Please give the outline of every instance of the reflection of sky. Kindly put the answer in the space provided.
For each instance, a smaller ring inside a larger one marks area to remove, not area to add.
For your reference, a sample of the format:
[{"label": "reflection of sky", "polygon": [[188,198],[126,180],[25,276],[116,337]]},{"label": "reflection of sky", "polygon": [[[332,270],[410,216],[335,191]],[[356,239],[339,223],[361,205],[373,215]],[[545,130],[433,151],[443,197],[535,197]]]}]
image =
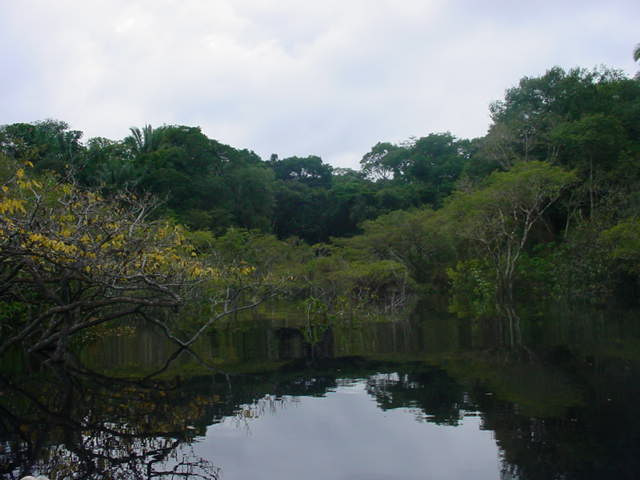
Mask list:
[{"label": "reflection of sky", "polygon": [[383,411],[377,408],[375,400],[366,394],[364,381],[349,386],[341,386],[324,397],[299,397],[295,403],[274,409],[265,409],[261,416],[248,420],[248,428],[232,419],[210,427],[205,438],[195,445],[196,452],[222,468],[222,480],[247,479],[334,479],[338,480],[417,479],[499,479],[499,453],[491,432],[480,430],[480,418],[466,416],[458,427],[444,426],[416,421],[415,412],[405,408]]}]

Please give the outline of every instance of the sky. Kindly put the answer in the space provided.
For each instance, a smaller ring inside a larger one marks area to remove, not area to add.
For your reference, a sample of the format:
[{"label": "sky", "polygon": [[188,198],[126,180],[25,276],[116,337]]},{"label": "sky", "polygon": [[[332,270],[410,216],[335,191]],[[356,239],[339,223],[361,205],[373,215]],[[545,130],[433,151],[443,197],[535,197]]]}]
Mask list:
[{"label": "sky", "polygon": [[333,166],[358,168],[360,158],[380,141],[398,142],[446,130],[463,139],[485,135],[490,122],[488,107],[524,76],[537,77],[553,66],[592,68],[603,64],[633,75],[640,67],[633,62],[632,51],[640,41],[640,1],[506,0],[329,0],[317,1],[285,0],[0,0],[0,125],[51,118],[66,121],[74,129],[83,130],[85,139],[96,136],[122,140],[133,126],[173,124],[200,126],[207,136],[236,147],[252,149],[266,160],[273,152],[281,157],[318,155]]}]

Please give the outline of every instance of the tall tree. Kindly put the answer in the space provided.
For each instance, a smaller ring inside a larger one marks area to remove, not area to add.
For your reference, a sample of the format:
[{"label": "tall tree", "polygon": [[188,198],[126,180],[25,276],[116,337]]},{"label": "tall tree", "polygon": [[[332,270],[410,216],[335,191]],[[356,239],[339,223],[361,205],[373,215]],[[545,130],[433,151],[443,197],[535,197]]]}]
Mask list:
[{"label": "tall tree", "polygon": [[589,216],[593,216],[598,196],[603,194],[608,173],[612,171],[619,163],[621,157],[627,146],[627,138],[623,127],[617,118],[600,114],[584,115],[580,120],[562,123],[555,128],[551,135],[560,148],[559,156],[562,163],[571,168],[575,168],[582,179],[588,195],[588,208]]},{"label": "tall tree", "polygon": [[458,236],[475,246],[488,257],[495,270],[498,302],[511,302],[513,298],[513,283],[516,266],[527,243],[532,229],[541,219],[546,211],[576,178],[574,174],[544,162],[533,161],[519,163],[506,172],[495,172],[491,174],[482,188],[471,192],[457,191],[446,208],[446,214],[451,216]]},{"label": "tall tree", "polygon": [[151,152],[159,148],[161,138],[160,131],[154,130],[151,125],[147,124],[141,129],[137,127],[131,127],[130,129],[131,135],[125,139],[125,143],[129,145],[135,156]]}]

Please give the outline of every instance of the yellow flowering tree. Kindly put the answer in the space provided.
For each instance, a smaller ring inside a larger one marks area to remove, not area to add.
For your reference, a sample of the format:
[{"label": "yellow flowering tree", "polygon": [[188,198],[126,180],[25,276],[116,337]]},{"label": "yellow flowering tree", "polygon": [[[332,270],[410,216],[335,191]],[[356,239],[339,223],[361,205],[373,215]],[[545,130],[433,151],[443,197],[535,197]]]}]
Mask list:
[{"label": "yellow flowering tree", "polygon": [[[3,156],[0,160],[0,355],[13,345],[20,344],[29,352],[51,350],[60,358],[72,336],[87,329],[109,321],[138,316],[158,324],[179,344],[187,346],[216,319],[237,310],[254,306],[260,299],[238,307],[237,298],[241,291],[229,287],[228,279],[239,275],[250,276],[251,270],[246,268],[241,272],[211,266],[200,260],[194,249],[186,242],[183,228],[163,221],[150,221],[148,216],[154,205],[152,198],[138,198],[126,192],[109,199],[54,178],[34,179],[27,174],[29,166]],[[174,334],[175,316],[161,313],[177,310],[195,289],[206,285],[208,297],[216,307],[199,327],[196,333],[185,340]]]}]

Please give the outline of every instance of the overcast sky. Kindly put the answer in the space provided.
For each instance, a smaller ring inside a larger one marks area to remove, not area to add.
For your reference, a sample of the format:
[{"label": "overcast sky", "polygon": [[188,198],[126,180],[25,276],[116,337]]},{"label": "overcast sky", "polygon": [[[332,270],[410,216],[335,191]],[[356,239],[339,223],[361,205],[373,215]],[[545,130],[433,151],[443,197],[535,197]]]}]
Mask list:
[{"label": "overcast sky", "polygon": [[320,0],[47,0],[0,0],[0,124],[53,118],[63,120],[89,137],[124,138],[131,126],[174,124],[200,126],[208,136],[236,147],[253,149],[265,159],[273,152],[283,156],[316,154],[335,166],[357,167],[360,159],[377,141],[399,142],[411,137],[446,131],[464,139],[484,135],[489,124],[488,105],[524,76],[538,76],[553,66],[590,68],[603,64],[635,74],[632,51],[640,39],[640,1],[593,0],[569,1]]}]

